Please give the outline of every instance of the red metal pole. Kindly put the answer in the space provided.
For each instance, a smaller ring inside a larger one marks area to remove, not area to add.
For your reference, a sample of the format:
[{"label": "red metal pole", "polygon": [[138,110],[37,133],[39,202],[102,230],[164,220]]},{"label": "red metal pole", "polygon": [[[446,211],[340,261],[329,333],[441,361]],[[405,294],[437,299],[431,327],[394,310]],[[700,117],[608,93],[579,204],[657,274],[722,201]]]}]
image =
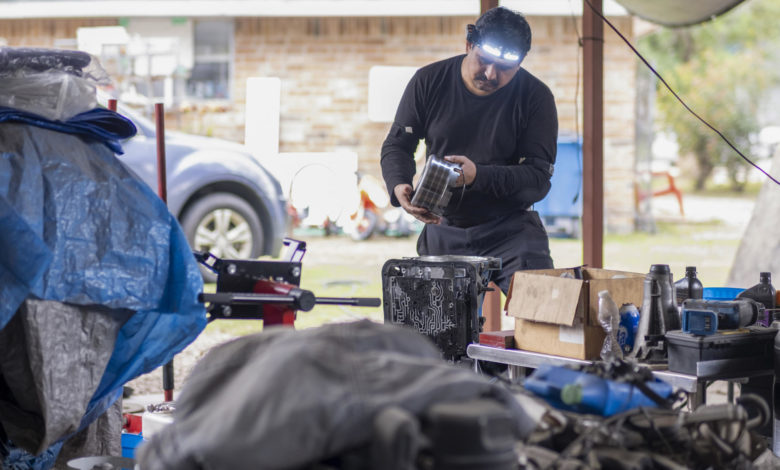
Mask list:
[{"label": "red metal pole", "polygon": [[603,21],[593,12],[591,6],[601,13],[603,4],[602,0],[583,0],[583,89],[584,93],[583,104],[583,218],[583,260],[586,265],[597,268],[603,268],[603,223],[604,211],[603,188],[603,72]]},{"label": "red metal pole", "polygon": [[164,110],[163,103],[155,103],[155,110],[156,133],[157,149],[158,183],[158,193],[160,198],[167,204],[167,192],[166,171],[165,148],[164,123]]},{"label": "red metal pole", "polygon": [[108,99],[107,105],[108,109],[114,112],[118,111],[117,110],[117,100],[115,99]]},{"label": "red metal pole", "polygon": [[[167,190],[166,171],[165,148],[164,123],[164,108],[162,103],[155,103],[155,110],[156,135],[157,149],[158,185],[158,195],[167,205]],[[163,388],[165,401],[173,401],[174,379],[174,363],[172,358],[168,363],[163,366]]]}]

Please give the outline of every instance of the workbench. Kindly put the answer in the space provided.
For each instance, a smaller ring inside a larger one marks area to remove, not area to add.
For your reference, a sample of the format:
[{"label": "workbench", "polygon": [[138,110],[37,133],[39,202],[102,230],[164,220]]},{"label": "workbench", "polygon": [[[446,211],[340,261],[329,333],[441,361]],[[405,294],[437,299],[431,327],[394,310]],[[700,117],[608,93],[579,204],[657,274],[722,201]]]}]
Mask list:
[{"label": "workbench", "polygon": [[[590,364],[594,361],[583,360],[517,349],[505,349],[475,344],[470,344],[467,349],[467,356],[475,360],[474,367],[478,372],[479,366],[478,361],[484,361],[508,365],[509,380],[517,380],[525,376],[525,369],[538,367],[544,364],[562,366]],[[690,406],[693,410],[700,405],[706,403],[706,391],[707,383],[718,380],[723,380],[731,382],[746,382],[750,379],[774,374],[774,370],[768,369],[746,372],[740,371],[714,376],[701,377],[662,370],[652,370],[653,375],[673,386],[688,393]]]}]

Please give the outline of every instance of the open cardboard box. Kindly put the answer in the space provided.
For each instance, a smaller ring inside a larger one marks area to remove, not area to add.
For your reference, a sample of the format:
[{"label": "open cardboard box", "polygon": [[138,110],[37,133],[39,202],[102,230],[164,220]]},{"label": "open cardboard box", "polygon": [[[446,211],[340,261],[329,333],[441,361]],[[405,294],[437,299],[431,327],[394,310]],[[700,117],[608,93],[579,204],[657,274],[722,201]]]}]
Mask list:
[{"label": "open cardboard box", "polygon": [[519,271],[514,274],[507,296],[505,307],[507,314],[515,317],[515,347],[519,349],[581,359],[598,359],[605,335],[598,321],[598,292],[607,289],[618,307],[626,303],[633,303],[638,308],[642,305],[645,274],[593,268],[581,268],[583,280],[564,276],[568,273],[574,276],[574,268]]}]

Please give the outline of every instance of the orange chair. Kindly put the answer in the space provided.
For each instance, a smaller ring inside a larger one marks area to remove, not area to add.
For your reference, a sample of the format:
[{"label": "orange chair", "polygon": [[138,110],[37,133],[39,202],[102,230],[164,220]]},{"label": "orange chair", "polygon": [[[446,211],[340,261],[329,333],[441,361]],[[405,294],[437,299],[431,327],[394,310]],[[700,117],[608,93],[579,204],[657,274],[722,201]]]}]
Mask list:
[{"label": "orange chair", "polygon": [[677,187],[673,176],[667,171],[662,172],[650,172],[651,179],[658,177],[666,177],[668,184],[666,188],[654,191],[643,191],[636,182],[634,183],[635,203],[635,207],[638,212],[640,202],[648,197],[654,197],[669,194],[674,194],[678,202],[681,217],[685,215],[683,206],[682,193]]}]

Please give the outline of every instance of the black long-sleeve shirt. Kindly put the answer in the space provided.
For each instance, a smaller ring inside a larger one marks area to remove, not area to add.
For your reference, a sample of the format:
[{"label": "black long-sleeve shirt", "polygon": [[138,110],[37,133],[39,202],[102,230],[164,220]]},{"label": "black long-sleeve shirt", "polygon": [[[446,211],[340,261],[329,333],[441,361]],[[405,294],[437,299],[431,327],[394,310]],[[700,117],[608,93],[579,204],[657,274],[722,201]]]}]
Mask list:
[{"label": "black long-sleeve shirt", "polygon": [[381,168],[393,205],[398,206],[393,190],[397,184],[412,184],[415,168],[413,154],[420,139],[425,139],[427,155],[464,155],[475,163],[477,170],[475,181],[466,189],[461,201],[459,189],[455,192],[444,215],[448,224],[465,227],[475,225],[499,216],[525,209],[545,197],[550,187],[551,169],[556,157],[558,124],[554,97],[546,85],[522,68],[508,84],[488,96],[476,96],[467,89],[461,77],[461,65],[465,54],[433,63],[418,70],[407,86],[400,103],[392,126],[381,150]]}]

